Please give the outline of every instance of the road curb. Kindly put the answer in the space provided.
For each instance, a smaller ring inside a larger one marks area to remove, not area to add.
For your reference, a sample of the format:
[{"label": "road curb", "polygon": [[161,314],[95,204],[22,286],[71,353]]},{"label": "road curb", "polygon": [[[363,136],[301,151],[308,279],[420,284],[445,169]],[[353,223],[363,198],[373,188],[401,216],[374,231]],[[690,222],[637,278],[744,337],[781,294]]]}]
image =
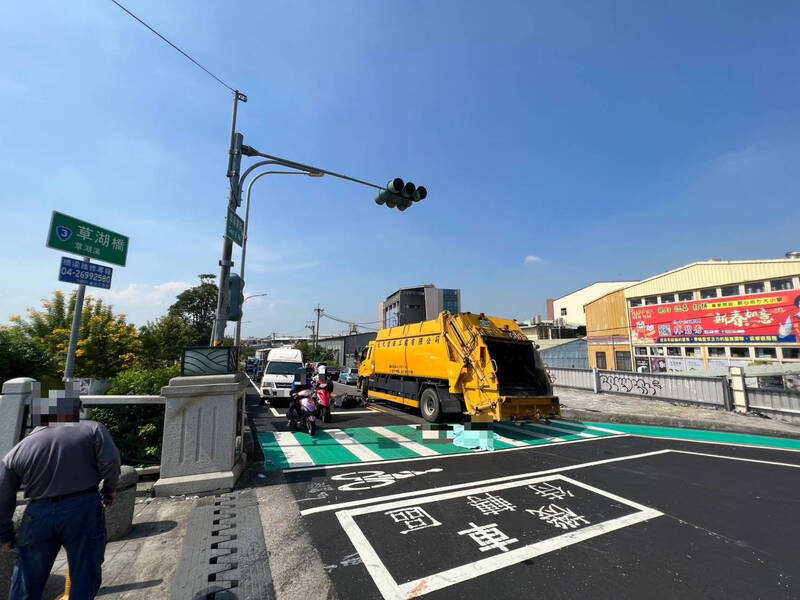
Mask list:
[{"label": "road curb", "polygon": [[561,412],[563,418],[581,421],[644,425],[705,430],[795,439],[800,439],[800,428],[795,432],[766,428],[755,425],[733,424],[700,419],[654,415],[618,413],[611,413],[581,409],[570,409],[562,406]]}]

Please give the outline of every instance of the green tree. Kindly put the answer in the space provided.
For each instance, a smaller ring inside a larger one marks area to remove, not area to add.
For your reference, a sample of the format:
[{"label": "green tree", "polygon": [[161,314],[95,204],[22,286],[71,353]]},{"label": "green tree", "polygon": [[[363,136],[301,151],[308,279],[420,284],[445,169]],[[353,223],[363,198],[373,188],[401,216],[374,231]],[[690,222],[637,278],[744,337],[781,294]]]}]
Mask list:
[{"label": "green tree", "polygon": [[51,358],[45,347],[36,340],[28,336],[18,327],[0,327],[0,383],[16,377],[31,377],[37,379],[41,379],[52,372]]},{"label": "green tree", "polygon": [[[112,307],[88,295],[84,302],[76,358],[74,376],[80,377],[109,378],[123,369],[133,366],[138,359],[142,347],[135,327],[127,322],[124,314],[114,315]],[[61,291],[54,292],[53,299],[42,301],[42,310],[28,309],[28,318],[12,317],[13,328],[17,333],[42,347],[50,359],[49,378],[57,380],[64,371],[77,290],[70,295],[69,301]]]},{"label": "green tree", "polygon": [[336,362],[334,350],[320,346],[314,347],[314,345],[304,341],[294,344],[294,348],[301,350],[304,362],[324,362],[333,366]]},{"label": "green tree", "polygon": [[199,274],[200,285],[188,289],[178,295],[176,301],[169,309],[168,314],[172,316],[180,317],[190,325],[194,331],[194,337],[190,345],[208,345],[210,339],[214,315],[216,310],[219,288],[214,282],[215,274]]},{"label": "green tree", "polygon": [[140,328],[140,337],[142,346],[141,363],[145,368],[152,368],[161,363],[165,362],[170,364],[180,360],[182,349],[187,346],[195,345],[196,330],[181,317],[174,315],[167,315],[153,322],[149,322]]}]

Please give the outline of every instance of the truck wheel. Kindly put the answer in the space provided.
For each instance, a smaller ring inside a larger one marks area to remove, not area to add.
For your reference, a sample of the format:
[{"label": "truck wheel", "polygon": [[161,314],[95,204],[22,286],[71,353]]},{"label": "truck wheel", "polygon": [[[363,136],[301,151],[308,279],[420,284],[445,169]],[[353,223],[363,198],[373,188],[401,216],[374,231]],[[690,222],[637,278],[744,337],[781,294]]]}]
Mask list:
[{"label": "truck wheel", "polygon": [[427,387],[423,392],[420,399],[420,409],[423,417],[429,422],[436,422],[440,420],[442,415],[441,406],[436,389],[432,387]]}]

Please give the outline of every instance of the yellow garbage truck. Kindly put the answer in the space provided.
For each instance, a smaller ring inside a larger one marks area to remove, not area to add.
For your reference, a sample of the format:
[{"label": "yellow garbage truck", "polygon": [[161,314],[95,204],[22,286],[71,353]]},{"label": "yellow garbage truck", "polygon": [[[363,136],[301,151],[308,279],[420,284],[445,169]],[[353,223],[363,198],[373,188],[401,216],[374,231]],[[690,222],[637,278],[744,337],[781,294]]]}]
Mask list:
[{"label": "yellow garbage truck", "polygon": [[552,384],[534,344],[528,340],[515,321],[478,314],[465,313],[454,315],[444,311],[434,320],[380,330],[375,340],[370,342],[358,371],[358,383],[363,398],[371,397],[419,408],[423,417],[430,422],[441,421],[465,413],[475,422],[558,418],[560,414],[559,399],[553,395]]}]

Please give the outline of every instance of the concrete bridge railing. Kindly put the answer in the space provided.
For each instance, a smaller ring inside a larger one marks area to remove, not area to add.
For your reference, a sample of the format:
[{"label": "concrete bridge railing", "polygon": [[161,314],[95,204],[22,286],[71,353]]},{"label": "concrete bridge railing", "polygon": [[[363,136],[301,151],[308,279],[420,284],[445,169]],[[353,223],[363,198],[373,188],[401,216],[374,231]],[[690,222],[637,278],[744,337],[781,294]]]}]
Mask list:
[{"label": "concrete bridge railing", "polygon": [[[80,396],[84,418],[90,408],[113,406],[148,405],[163,405],[165,409],[161,459],[160,478],[154,486],[155,493],[162,496],[224,491],[232,489],[246,462],[246,454],[242,451],[245,425],[245,399],[247,379],[243,373],[223,375],[212,375],[172,378],[160,395],[142,396]],[[32,400],[41,396],[40,383],[30,378],[18,378],[4,382],[0,399],[0,458],[22,439],[29,417]],[[50,391],[51,394],[78,394],[78,385],[67,382],[64,391]]]}]

